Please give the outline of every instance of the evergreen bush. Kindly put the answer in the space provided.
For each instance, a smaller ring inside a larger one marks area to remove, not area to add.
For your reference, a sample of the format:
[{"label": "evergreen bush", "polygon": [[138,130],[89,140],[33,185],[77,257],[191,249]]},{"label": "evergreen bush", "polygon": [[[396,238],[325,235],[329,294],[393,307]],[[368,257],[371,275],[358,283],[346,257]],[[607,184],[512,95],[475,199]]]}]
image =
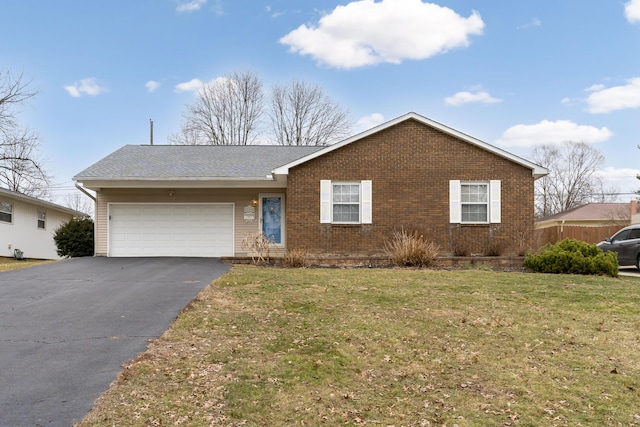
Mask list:
[{"label": "evergreen bush", "polygon": [[81,218],[74,218],[63,224],[55,230],[54,236],[54,240],[56,244],[58,255],[62,257],[73,257],[94,256],[94,221],[89,217],[83,217]]},{"label": "evergreen bush", "polygon": [[526,254],[524,262],[524,266],[534,271],[543,273],[566,274],[601,275],[607,275],[613,277],[617,277],[618,273],[618,263],[616,254],[612,252],[604,252],[595,245],[590,244],[574,239],[566,239],[553,245],[549,244],[540,249],[536,254]]}]

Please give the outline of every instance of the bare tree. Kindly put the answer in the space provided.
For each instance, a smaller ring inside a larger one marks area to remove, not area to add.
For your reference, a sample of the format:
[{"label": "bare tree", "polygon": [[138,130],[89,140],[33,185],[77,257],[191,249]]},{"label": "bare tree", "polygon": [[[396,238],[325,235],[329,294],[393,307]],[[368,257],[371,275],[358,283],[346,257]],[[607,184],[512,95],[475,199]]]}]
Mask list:
[{"label": "bare tree", "polygon": [[29,82],[25,82],[22,74],[15,76],[8,70],[0,71],[0,185],[14,191],[35,197],[47,199],[51,198],[49,191],[49,178],[43,167],[44,161],[40,155],[40,143],[38,135],[25,128],[21,128],[17,121],[18,108],[39,92],[29,89]]},{"label": "bare tree", "polygon": [[0,70],[0,133],[6,134],[16,126],[15,118],[17,113],[16,109],[31,97],[35,96],[38,92],[29,89],[29,82],[24,82],[22,74],[15,76],[8,70],[4,71]]},{"label": "bare tree", "polygon": [[92,217],[94,213],[94,202],[85,195],[75,192],[75,193],[67,195],[64,202],[65,206],[76,211],[84,213]]},{"label": "bare tree", "polygon": [[[264,96],[261,80],[254,72],[234,72],[205,85],[201,88],[195,101],[186,108],[180,130],[169,136],[168,142],[172,144],[193,145],[247,145],[255,142],[260,134],[260,126],[264,124]],[[329,98],[319,86],[295,79],[285,85],[273,85],[267,113],[270,119],[272,134],[266,140],[275,144],[288,145],[326,145],[341,139],[348,135],[351,129],[351,123],[348,112],[337,103]]]},{"label": "bare tree", "polygon": [[603,184],[598,172],[601,168],[605,160],[604,156],[600,151],[584,142],[566,142],[558,146],[550,145],[544,145],[534,149],[531,156],[533,161],[545,167],[550,171],[548,175],[536,181],[536,216],[543,217],[570,209],[589,202],[601,201]]},{"label": "bare tree", "polygon": [[327,145],[346,137],[352,128],[348,112],[341,108],[339,104],[330,99],[319,86],[295,79],[286,85],[275,85],[272,90],[269,114],[271,120],[272,130],[277,143],[283,145],[312,146]]},{"label": "bare tree", "polygon": [[592,201],[600,203],[612,203],[620,201],[620,196],[621,192],[620,188],[615,186],[611,185],[605,187],[605,183],[600,176],[596,181],[597,185],[594,196]]},{"label": "bare tree", "polygon": [[187,126],[191,119],[185,114],[183,118],[183,122],[181,128],[178,132],[170,134],[167,139],[167,143],[174,145],[211,145],[209,141],[203,133],[191,126]]},{"label": "bare tree", "polygon": [[39,137],[29,130],[12,127],[0,134],[0,185],[17,192],[41,199],[51,199],[50,189],[50,179],[43,167],[44,162],[39,153]]},{"label": "bare tree", "polygon": [[258,135],[259,119],[263,110],[264,98],[261,79],[253,72],[234,72],[205,85],[200,89],[196,101],[187,107],[180,133],[170,136],[170,142],[179,144],[198,145],[246,145],[252,143]]}]

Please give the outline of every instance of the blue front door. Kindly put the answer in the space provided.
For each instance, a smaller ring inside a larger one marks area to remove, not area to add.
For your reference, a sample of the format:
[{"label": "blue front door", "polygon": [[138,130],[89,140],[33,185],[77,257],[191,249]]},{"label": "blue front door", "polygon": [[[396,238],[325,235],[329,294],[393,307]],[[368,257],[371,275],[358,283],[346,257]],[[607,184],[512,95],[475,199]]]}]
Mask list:
[{"label": "blue front door", "polygon": [[268,196],[266,197],[262,197],[262,233],[273,243],[278,244],[282,244],[282,214],[281,210],[282,206],[282,196]]}]

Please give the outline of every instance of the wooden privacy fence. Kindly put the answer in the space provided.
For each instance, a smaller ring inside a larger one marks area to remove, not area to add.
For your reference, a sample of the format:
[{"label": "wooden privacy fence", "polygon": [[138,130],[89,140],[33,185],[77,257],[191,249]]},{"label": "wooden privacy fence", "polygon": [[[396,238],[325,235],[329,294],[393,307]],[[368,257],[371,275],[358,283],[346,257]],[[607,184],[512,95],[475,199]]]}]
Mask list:
[{"label": "wooden privacy fence", "polygon": [[570,238],[584,241],[588,243],[595,244],[614,234],[624,226],[619,225],[592,227],[559,225],[557,226],[535,230],[535,234],[536,244],[540,247],[548,243],[552,244],[565,239]]}]

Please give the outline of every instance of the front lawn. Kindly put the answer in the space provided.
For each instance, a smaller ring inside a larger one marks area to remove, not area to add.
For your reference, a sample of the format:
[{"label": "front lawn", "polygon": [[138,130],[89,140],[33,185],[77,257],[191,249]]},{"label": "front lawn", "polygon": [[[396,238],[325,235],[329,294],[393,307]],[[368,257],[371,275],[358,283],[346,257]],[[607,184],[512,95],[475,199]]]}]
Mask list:
[{"label": "front lawn", "polygon": [[21,260],[17,260],[14,258],[0,257],[0,272],[2,272],[16,269],[28,267],[45,263],[54,262],[49,260],[35,260],[29,259]]},{"label": "front lawn", "polygon": [[639,279],[495,272],[474,270],[456,271],[381,269],[287,269],[234,266],[232,270],[204,290],[166,333],[126,367],[81,425],[298,426],[326,425],[421,426],[640,426],[640,284]]}]

